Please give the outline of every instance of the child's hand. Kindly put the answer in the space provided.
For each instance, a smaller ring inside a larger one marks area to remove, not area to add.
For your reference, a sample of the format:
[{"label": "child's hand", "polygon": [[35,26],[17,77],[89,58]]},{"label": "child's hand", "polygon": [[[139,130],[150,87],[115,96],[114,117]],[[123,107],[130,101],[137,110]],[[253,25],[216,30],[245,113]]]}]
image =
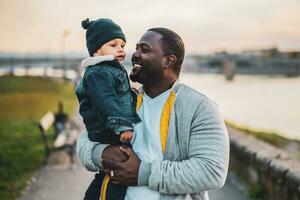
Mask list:
[{"label": "child's hand", "polygon": [[123,143],[130,142],[130,141],[133,137],[133,132],[131,131],[125,131],[121,133],[120,134],[120,141]]}]

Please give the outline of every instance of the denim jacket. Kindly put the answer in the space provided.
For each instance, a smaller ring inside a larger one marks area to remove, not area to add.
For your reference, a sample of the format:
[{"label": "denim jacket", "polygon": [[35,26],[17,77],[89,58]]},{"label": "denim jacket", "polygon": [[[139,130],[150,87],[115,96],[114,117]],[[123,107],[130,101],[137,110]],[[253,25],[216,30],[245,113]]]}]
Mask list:
[{"label": "denim jacket", "polygon": [[80,106],[79,110],[84,122],[90,138],[94,141],[100,141],[99,133],[104,132],[111,132],[119,134],[121,132],[127,130],[133,130],[133,124],[141,121],[136,112],[135,104],[136,100],[136,95],[132,92],[126,70],[120,63],[111,56],[98,56],[85,59],[82,63],[82,66],[86,68],[84,75],[76,89],[76,93]]}]

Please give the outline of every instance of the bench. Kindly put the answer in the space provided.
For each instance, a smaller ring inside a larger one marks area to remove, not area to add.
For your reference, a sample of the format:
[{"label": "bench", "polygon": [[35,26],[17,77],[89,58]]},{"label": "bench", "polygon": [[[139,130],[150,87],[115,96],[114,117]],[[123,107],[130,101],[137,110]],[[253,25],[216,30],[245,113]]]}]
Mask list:
[{"label": "bench", "polygon": [[78,133],[78,128],[75,123],[71,120],[67,120],[63,126],[59,131],[58,133],[55,133],[55,135],[53,143],[51,143],[49,136],[52,131],[50,131],[53,126],[54,128],[57,122],[55,122],[55,116],[53,112],[49,111],[40,119],[38,127],[39,125],[40,134],[42,138],[45,148],[45,165],[48,161],[49,156],[52,152],[59,151],[66,151],[68,154],[70,158],[71,163],[73,164],[74,162],[74,155],[76,143],[76,141]]}]

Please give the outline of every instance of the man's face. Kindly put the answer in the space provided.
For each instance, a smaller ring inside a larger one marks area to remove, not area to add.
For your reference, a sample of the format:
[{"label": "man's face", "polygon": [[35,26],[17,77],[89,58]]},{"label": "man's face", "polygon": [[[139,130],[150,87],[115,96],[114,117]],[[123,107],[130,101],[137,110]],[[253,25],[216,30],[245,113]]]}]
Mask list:
[{"label": "man's face", "polygon": [[163,74],[163,57],[164,59],[162,48],[161,46],[162,42],[162,36],[158,33],[151,31],[147,31],[142,37],[136,46],[136,50],[132,56],[133,69],[130,75],[131,81],[136,81],[142,84],[153,83],[156,81],[161,79]]}]

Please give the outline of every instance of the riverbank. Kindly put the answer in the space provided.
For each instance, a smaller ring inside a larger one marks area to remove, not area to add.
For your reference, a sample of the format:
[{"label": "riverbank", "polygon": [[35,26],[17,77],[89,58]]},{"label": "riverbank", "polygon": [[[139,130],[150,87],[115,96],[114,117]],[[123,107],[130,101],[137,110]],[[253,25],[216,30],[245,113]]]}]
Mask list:
[{"label": "riverbank", "polygon": [[[286,138],[281,136],[284,133],[280,133],[250,128],[252,127],[237,124],[231,121],[225,120],[226,125],[229,133],[231,146],[230,163],[230,171],[234,172],[238,177],[246,186],[245,191],[251,199],[257,200],[262,199],[275,199],[275,200],[297,198],[297,188],[300,183],[299,176],[297,176],[298,171],[297,169],[300,164],[300,141]],[[292,187],[289,185],[295,185]]]},{"label": "riverbank", "polygon": [[235,129],[244,133],[248,135],[251,135],[258,139],[259,139],[273,146],[284,150],[288,152],[296,158],[300,160],[300,141],[298,140],[290,139],[280,136],[285,134],[281,133],[273,132],[262,130],[256,129],[243,125],[239,125],[233,122],[226,120],[225,119],[226,126]]},{"label": "riverbank", "polygon": [[50,110],[57,112],[57,105],[59,101],[63,102],[65,110],[69,115],[73,112],[76,102],[74,94],[74,85],[71,83],[67,83],[61,80],[53,80],[40,78],[26,77],[20,77],[6,76],[0,78],[0,103],[1,107],[0,112],[0,186],[0,199],[4,199],[8,200],[15,199],[25,187],[27,182],[35,171],[40,167],[44,159],[44,147],[37,127],[37,123],[44,113]]},{"label": "riverbank", "polygon": [[257,138],[250,134],[231,127],[227,125],[227,129],[229,133],[230,141],[230,160],[229,169],[237,174],[239,178],[247,183],[247,192],[252,199],[265,199],[280,200],[285,199],[294,200],[298,200],[300,197],[299,189],[300,185],[300,160],[294,156],[295,154],[269,144],[260,139]]}]

